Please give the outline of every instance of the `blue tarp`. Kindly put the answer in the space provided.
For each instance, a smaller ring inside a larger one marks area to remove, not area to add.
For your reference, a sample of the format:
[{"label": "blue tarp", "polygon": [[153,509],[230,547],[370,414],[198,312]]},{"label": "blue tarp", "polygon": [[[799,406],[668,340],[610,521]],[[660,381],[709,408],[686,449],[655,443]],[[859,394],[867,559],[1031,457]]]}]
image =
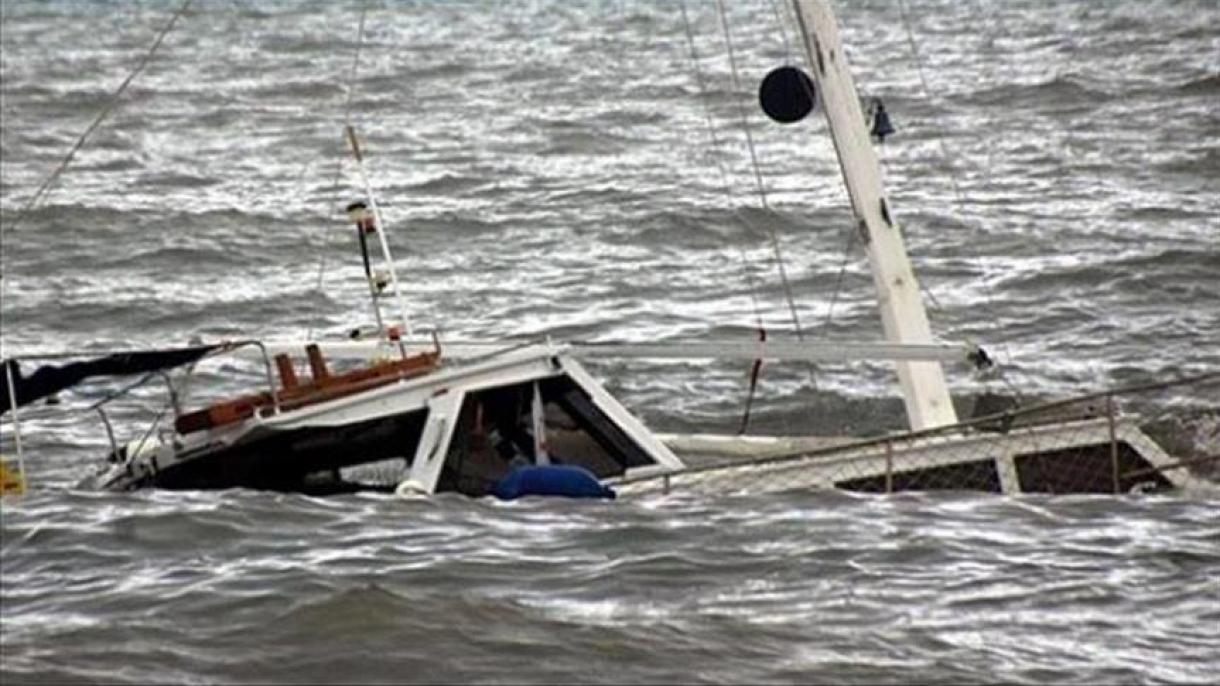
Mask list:
[{"label": "blue tarp", "polygon": [[615,491],[599,482],[594,474],[582,467],[571,465],[557,465],[535,466],[517,466],[495,484],[492,490],[493,495],[506,501],[530,495],[547,496],[557,496],[575,498],[615,498]]}]

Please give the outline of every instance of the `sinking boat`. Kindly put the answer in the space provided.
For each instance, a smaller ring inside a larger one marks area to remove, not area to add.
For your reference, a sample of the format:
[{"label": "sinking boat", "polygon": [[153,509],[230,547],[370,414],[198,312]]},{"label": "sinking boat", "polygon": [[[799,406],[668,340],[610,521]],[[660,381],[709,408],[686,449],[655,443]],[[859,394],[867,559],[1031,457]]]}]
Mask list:
[{"label": "sinking boat", "polygon": [[439,353],[424,353],[332,375],[316,345],[307,349],[314,378],[304,383],[296,378],[286,354],[278,354],[279,383],[256,395],[227,401],[177,416],[170,441],[127,444],[110,453],[111,466],[95,479],[97,488],[123,490],[146,487],[185,489],[241,487],[323,494],[368,490],[392,491],[404,483],[418,493],[455,492],[473,496],[488,495],[517,463],[575,465],[602,479],[681,470],[682,463],[560,347],[540,343],[442,366]]},{"label": "sinking boat", "polygon": [[[430,347],[412,339],[380,213],[353,128],[346,131],[368,197],[350,206],[376,322],[374,340],[349,343],[346,351],[373,362],[332,370],[346,345],[311,342],[295,347],[248,341],[112,359],[67,373],[57,367],[45,374],[46,387],[92,374],[156,373],[166,380],[173,425],[120,445],[106,424],[112,448],[88,486],[109,490],[247,488],[327,494],[376,489],[414,495],[453,492],[474,496],[493,494],[522,469],[577,469],[620,497],[677,492],[717,494],[830,487],[875,492],[956,488],[1005,493],[1141,492],[1176,488],[1213,490],[1213,484],[1190,473],[1188,460],[1170,455],[1117,407],[1115,392],[958,420],[941,364],[953,360],[983,369],[993,364],[981,347],[935,342],[899,228],[884,192],[873,139],[892,130],[881,106],[865,114],[851,76],[830,5],[824,0],[796,0],[795,7],[811,73],[785,71],[764,83],[763,108],[782,122],[800,118],[817,102],[825,115],[876,285],[886,342],[860,345],[762,342],[706,342],[622,346],[565,344],[546,341],[493,343],[457,356],[435,339]],[[613,357],[735,357],[757,361],[823,359],[830,356],[894,359],[911,431],[864,439],[654,434],[585,370],[577,358],[592,354]],[[186,392],[195,362],[220,354],[252,354],[266,373],[262,388],[188,411]],[[20,450],[17,409],[39,390],[11,359],[5,364],[7,394]],[[398,301],[400,324],[388,323],[381,302],[391,295]],[[1220,373],[1176,383],[1220,388]],[[294,354],[307,360],[308,376],[298,374]],[[187,370],[176,380],[163,371],[176,366]],[[381,270],[370,243],[380,245]],[[699,458],[695,467],[678,455]]]}]

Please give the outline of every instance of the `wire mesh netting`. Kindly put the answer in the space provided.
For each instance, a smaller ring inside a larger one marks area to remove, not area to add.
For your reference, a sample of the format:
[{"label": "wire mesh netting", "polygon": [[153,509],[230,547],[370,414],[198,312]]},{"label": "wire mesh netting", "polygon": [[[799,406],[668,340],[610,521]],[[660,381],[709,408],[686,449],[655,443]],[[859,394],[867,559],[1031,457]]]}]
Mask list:
[{"label": "wire mesh netting", "polygon": [[1179,489],[1220,489],[1220,403],[1200,404],[1197,398],[1220,398],[1220,373],[1175,381],[1127,388],[991,414],[951,426],[846,443],[832,447],[743,458],[669,474],[624,478],[617,486],[621,494],[763,492],[809,488],[833,488],[878,493],[906,491],[955,490],[1013,493],[1127,493]]}]

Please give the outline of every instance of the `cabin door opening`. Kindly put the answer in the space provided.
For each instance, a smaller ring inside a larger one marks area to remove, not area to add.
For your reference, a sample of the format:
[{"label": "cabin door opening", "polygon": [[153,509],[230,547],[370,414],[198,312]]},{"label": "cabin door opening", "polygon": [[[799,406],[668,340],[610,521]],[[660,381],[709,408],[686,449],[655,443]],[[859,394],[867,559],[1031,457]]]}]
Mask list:
[{"label": "cabin door opening", "polygon": [[589,395],[568,377],[561,376],[468,393],[463,403],[435,492],[455,491],[475,497],[489,494],[493,486],[516,466],[547,464],[583,466],[599,478],[621,475],[629,468],[653,463],[653,459],[593,403]]}]

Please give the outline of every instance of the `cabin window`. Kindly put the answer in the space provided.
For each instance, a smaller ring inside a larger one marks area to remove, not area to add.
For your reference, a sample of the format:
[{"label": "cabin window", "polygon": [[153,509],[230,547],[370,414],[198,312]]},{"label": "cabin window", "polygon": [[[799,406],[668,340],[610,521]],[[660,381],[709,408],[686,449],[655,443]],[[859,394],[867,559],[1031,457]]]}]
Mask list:
[{"label": "cabin window", "polygon": [[240,468],[242,485],[323,495],[364,490],[391,491],[408,474],[427,411],[422,410],[341,427],[322,427],[301,429],[265,439],[227,460],[226,470],[232,473],[235,467]]},{"label": "cabin window", "polygon": [[[1114,479],[1115,463],[1110,443],[1099,444],[1018,455],[1013,458],[1022,492],[1059,493],[1115,493]],[[1126,442],[1119,442],[1117,446],[1118,492],[1127,493],[1137,486],[1147,490],[1168,490],[1174,486],[1163,474],[1151,470],[1152,465]]]},{"label": "cabin window", "polygon": [[[455,491],[474,496],[484,495],[517,464],[538,464],[533,433],[533,406],[535,381],[470,393],[465,398],[437,487],[438,492]],[[550,463],[582,466],[599,477],[621,475],[627,468],[652,463],[653,459],[595,405],[586,392],[565,376],[538,381],[543,409],[545,435],[542,442]]]}]

